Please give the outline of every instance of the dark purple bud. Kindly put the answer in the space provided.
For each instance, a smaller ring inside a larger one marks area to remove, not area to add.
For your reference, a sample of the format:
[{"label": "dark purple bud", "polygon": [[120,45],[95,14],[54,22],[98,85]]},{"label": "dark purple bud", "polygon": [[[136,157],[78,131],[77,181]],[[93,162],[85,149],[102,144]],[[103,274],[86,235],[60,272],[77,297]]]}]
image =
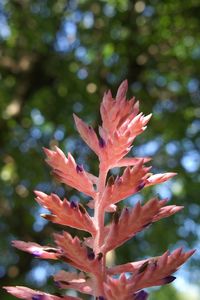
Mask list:
[{"label": "dark purple bud", "polygon": [[143,290],[142,290],[136,294],[135,295],[134,300],[146,300],[148,297],[148,293]]},{"label": "dark purple bud", "polygon": [[101,137],[99,137],[99,145],[102,149],[103,148],[107,145],[106,144],[103,138]]},{"label": "dark purple bud", "polygon": [[44,299],[43,295],[36,295],[32,297],[32,300],[43,300]]},{"label": "dark purple bud", "polygon": [[35,250],[31,253],[36,257],[40,257],[42,253],[40,250]]},{"label": "dark purple bud", "polygon": [[79,173],[83,172],[83,166],[77,164],[76,169],[77,173]]},{"label": "dark purple bud", "polygon": [[130,213],[129,212],[129,211],[128,207],[124,207],[126,208],[124,209],[126,214]]},{"label": "dark purple bud", "polygon": [[75,201],[73,199],[70,203],[70,207],[73,209],[77,208],[77,205]]},{"label": "dark purple bud", "polygon": [[98,300],[106,300],[106,298],[102,296],[97,297]]},{"label": "dark purple bud", "polygon": [[142,182],[137,186],[136,191],[138,192],[144,188],[145,184],[145,182]]},{"label": "dark purple bud", "polygon": [[93,260],[95,257],[95,255],[92,249],[88,248],[87,249],[87,256],[89,260]]},{"label": "dark purple bud", "polygon": [[176,278],[175,276],[168,276],[162,279],[163,283],[164,284],[168,284],[174,281]]}]

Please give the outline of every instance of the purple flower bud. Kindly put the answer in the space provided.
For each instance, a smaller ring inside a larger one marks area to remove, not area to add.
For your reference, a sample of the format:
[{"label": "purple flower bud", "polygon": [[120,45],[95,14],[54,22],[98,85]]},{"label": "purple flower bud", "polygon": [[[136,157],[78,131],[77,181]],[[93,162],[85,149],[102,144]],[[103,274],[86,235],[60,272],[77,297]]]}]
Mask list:
[{"label": "purple flower bud", "polygon": [[40,257],[42,253],[40,250],[35,250],[31,252],[33,253],[32,254],[36,257]]},{"label": "purple flower bud", "polygon": [[43,295],[36,295],[32,297],[32,300],[43,300],[44,299]]},{"label": "purple flower bud", "polygon": [[93,260],[95,257],[95,255],[92,249],[88,248],[87,249],[87,256],[89,260]]},{"label": "purple flower bud", "polygon": [[76,169],[77,173],[79,173],[83,172],[83,166],[77,164]]},{"label": "purple flower bud", "polygon": [[136,294],[135,295],[134,300],[146,300],[148,297],[148,293],[143,290],[142,290]]},{"label": "purple flower bud", "polygon": [[106,144],[103,138],[101,136],[99,139],[99,145],[102,149],[103,148],[107,145]]},{"label": "purple flower bud", "polygon": [[77,208],[77,206],[76,202],[72,200],[70,203],[70,207],[73,209]]},{"label": "purple flower bud", "polygon": [[96,299],[101,300],[105,300],[107,299],[102,296],[100,296]]},{"label": "purple flower bud", "polygon": [[162,279],[163,283],[164,284],[168,284],[174,281],[176,278],[175,276],[168,276]]}]

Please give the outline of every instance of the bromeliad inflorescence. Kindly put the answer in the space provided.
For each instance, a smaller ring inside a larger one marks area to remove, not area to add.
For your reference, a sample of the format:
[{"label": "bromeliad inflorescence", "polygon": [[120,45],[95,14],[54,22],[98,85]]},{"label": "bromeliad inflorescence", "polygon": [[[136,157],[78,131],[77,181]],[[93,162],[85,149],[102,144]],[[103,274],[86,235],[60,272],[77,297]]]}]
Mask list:
[{"label": "bromeliad inflorescence", "polygon": [[[125,207],[119,212],[115,204],[149,186],[161,183],[173,177],[176,173],[168,173],[152,175],[149,168],[146,164],[150,159],[146,157],[142,158],[136,157],[126,157],[130,150],[135,138],[144,131],[151,115],[145,116],[139,112],[139,103],[134,98],[126,101],[127,80],[120,85],[115,99],[113,99],[111,92],[105,93],[100,109],[102,124],[99,128],[99,138],[93,129],[76,116],[74,117],[77,129],[83,139],[99,158],[99,177],[85,171],[83,166],[78,165],[71,154],[67,156],[56,146],[54,150],[44,149],[48,163],[52,169],[55,177],[61,182],[85,194],[91,198],[88,205],[93,212],[93,217],[89,214],[83,205],[66,199],[61,200],[56,194],[49,195],[36,190],[36,200],[39,204],[48,209],[50,213],[43,215],[44,218],[55,223],[64,225],[88,232],[91,236],[82,240],[77,237],[73,237],[66,231],[54,235],[55,246],[42,246],[34,242],[13,241],[13,246],[21,250],[28,252],[41,259],[47,259],[60,260],[73,266],[81,272],[68,272],[61,270],[53,277],[59,289],[73,289],[79,292],[94,296],[97,300],[147,300],[148,294],[143,288],[162,285],[172,282],[176,278],[172,275],[195,251],[183,252],[181,247],[171,253],[167,251],[162,255],[157,257],[110,267],[106,267],[106,253],[118,247],[157,220],[170,216],[182,209],[183,206],[167,205],[167,199],[161,200],[157,198],[151,199],[143,205],[139,202],[132,207]],[[5,287],[10,294],[22,299],[38,300],[81,299],[77,297],[66,296],[56,296],[24,287]],[[108,177],[108,171],[115,167],[124,167],[123,175],[115,177]],[[105,225],[105,212],[114,214],[112,220],[109,224]]]}]

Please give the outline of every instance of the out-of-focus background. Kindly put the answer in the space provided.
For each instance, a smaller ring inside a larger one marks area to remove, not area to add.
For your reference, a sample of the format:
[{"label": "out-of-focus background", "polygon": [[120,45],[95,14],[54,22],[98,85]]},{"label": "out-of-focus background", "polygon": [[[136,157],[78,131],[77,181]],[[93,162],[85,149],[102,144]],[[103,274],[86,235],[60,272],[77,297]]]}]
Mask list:
[{"label": "out-of-focus background", "polygon": [[[124,0],[93,1],[85,0],[58,1],[50,0],[0,0],[0,6],[0,186],[0,276],[2,285],[24,285],[51,292],[58,292],[52,281],[52,275],[61,268],[61,264],[38,260],[11,247],[11,240],[18,239],[46,244],[51,243],[53,230],[62,230],[61,226],[52,225],[39,216],[43,211],[34,200],[33,190],[37,189],[48,193],[55,192],[70,199],[77,199],[85,203],[89,200],[70,188],[54,181],[44,161],[43,146],[50,147],[57,144],[65,153],[69,151],[90,171],[97,172],[97,158],[80,139],[75,129],[72,117],[73,111],[96,128],[100,121],[98,109],[104,91],[110,88],[114,94],[119,83],[127,77],[129,84],[129,97],[135,95],[137,99],[141,99],[141,110],[145,113],[154,112],[146,132],[138,137],[132,151],[134,155],[153,156],[153,172],[175,171],[179,174],[168,183],[160,185],[125,201],[132,205],[139,200],[147,199],[156,194],[161,197],[168,197],[171,204],[185,205],[185,209],[178,214],[157,223],[118,249],[110,256],[111,262],[120,263],[162,254],[165,250],[183,246],[185,250],[196,248],[197,252],[177,274],[177,280],[171,285],[160,288],[152,289],[151,300],[172,300],[199,299],[198,288],[200,273],[199,269],[200,205],[199,193],[200,187],[200,77],[200,2],[196,0],[185,1],[159,0],[140,1]],[[4,300],[15,299],[0,290]]]}]

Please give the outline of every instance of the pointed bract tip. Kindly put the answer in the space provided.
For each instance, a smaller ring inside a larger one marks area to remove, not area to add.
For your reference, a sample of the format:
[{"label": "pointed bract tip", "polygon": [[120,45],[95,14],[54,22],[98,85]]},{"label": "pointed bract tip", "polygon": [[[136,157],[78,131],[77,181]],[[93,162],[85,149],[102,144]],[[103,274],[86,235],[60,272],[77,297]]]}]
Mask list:
[{"label": "pointed bract tip", "polygon": [[74,112],[73,115],[74,120],[78,118],[78,117]]},{"label": "pointed bract tip", "polygon": [[120,85],[117,91],[116,98],[116,100],[119,100],[125,97],[128,87],[128,80],[124,80]]},{"label": "pointed bract tip", "polygon": [[193,255],[196,251],[196,249],[192,249],[194,250],[190,250],[184,254],[188,257],[186,258],[188,258]]},{"label": "pointed bract tip", "polygon": [[53,221],[52,222],[56,219],[56,216],[52,214],[40,214],[41,217],[49,221]]},{"label": "pointed bract tip", "polygon": [[47,195],[44,193],[45,192],[35,190],[32,192],[38,197],[43,197]]},{"label": "pointed bract tip", "polygon": [[79,121],[81,121],[81,120],[74,112],[73,115],[74,121],[77,127]]},{"label": "pointed bract tip", "polygon": [[46,156],[50,156],[51,155],[53,151],[45,147],[42,147],[43,150]]}]

